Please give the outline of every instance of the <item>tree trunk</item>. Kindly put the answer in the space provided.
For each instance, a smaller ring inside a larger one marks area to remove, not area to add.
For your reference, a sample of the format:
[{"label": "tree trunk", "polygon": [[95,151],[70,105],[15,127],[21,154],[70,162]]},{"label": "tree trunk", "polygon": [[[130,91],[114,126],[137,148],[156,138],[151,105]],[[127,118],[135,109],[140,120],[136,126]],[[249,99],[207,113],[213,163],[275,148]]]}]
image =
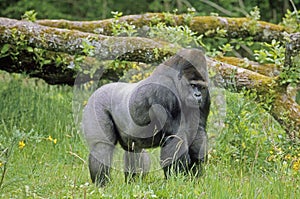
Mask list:
[{"label": "tree trunk", "polygon": [[216,76],[211,79],[218,85],[227,89],[232,89],[237,92],[241,91],[246,88],[257,95],[256,100],[258,102],[264,104],[264,108],[278,121],[292,139],[297,137],[300,138],[300,106],[287,94],[286,87],[281,85],[276,81],[278,78],[271,77],[260,74],[247,69],[240,68],[236,66],[229,64],[210,59],[208,59],[208,66],[212,68],[217,72]]},{"label": "tree trunk", "polygon": [[[131,15],[118,18],[118,23],[122,23],[126,22],[138,28],[141,28],[145,26],[155,25],[161,22],[174,26],[184,25],[189,26],[191,30],[201,35],[202,34],[208,37],[214,37],[217,33],[216,29],[222,29],[227,31],[227,37],[234,38],[243,38],[251,36],[257,41],[264,41],[269,42],[273,40],[282,40],[284,31],[289,32],[282,26],[262,21],[253,21],[249,18],[231,18],[227,17],[205,16],[195,16],[195,17],[188,15],[177,15],[157,13],[148,13],[140,15]],[[105,19],[107,20],[95,21],[79,21],[57,20],[40,20],[36,21],[41,25],[59,28],[78,30],[83,32],[98,33],[109,36],[112,35],[112,25],[115,21],[115,19]]]},{"label": "tree trunk", "polygon": [[253,71],[266,76],[270,77],[274,77],[278,76],[280,72],[280,68],[274,64],[260,64],[256,62],[245,59],[242,59],[234,57],[215,57],[215,59],[221,62],[229,64],[243,68]]},{"label": "tree trunk", "polygon": [[[179,47],[165,42],[155,41],[145,38],[135,37],[110,37],[102,35],[82,32],[74,30],[61,29],[43,26],[30,22],[4,18],[0,18],[0,43],[4,44],[21,45],[45,49],[50,51],[61,52],[72,54],[85,54],[85,50],[91,50],[94,56],[101,60],[106,60],[121,59],[125,60],[127,59],[135,61],[151,62],[160,61],[164,57],[171,54],[179,48]],[[84,43],[88,44],[89,49],[85,49]]]}]

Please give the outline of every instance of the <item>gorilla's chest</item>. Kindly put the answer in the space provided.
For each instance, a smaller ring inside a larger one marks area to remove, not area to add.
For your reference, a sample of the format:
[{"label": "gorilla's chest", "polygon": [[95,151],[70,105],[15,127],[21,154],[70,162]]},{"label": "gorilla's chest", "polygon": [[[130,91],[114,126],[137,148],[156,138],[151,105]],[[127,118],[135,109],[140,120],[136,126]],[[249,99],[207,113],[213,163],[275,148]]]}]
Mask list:
[{"label": "gorilla's chest", "polygon": [[[126,144],[126,146],[131,146],[135,145],[135,147],[144,148],[148,148],[157,146],[161,143],[163,136],[164,138],[163,134],[162,127],[154,121],[142,126],[135,123],[130,114],[128,107],[115,106],[114,109],[113,119],[114,119],[115,126],[118,132],[123,143],[123,145]],[[163,118],[156,118],[156,120],[163,120]],[[156,116],[154,117],[158,117],[160,116]]]},{"label": "gorilla's chest", "polygon": [[[167,115],[165,111],[154,105],[149,108],[145,107],[144,104],[141,104],[134,102],[136,104],[129,104],[133,103],[131,99],[132,97],[132,93],[136,85],[129,84],[118,90],[118,92],[114,94],[111,100],[111,113],[114,124],[117,131],[120,136],[121,140],[119,140],[122,146],[130,147],[134,146],[140,148],[146,148],[155,147],[160,145],[166,131],[165,124],[167,120]],[[135,111],[143,113],[141,114],[134,114],[130,113],[129,106],[135,106]],[[145,121],[141,124],[138,124],[136,121]],[[146,114],[148,118],[144,118]]]}]

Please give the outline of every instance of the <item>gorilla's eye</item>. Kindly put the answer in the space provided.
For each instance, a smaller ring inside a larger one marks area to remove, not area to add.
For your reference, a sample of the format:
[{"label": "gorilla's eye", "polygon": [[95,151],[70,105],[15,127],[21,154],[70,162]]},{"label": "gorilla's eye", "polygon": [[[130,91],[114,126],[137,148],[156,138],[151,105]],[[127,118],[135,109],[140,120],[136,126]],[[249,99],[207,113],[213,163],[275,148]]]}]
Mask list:
[{"label": "gorilla's eye", "polygon": [[198,87],[201,91],[202,90],[206,89],[206,87],[202,85],[198,85],[200,86]]},{"label": "gorilla's eye", "polygon": [[196,88],[198,86],[195,84],[190,84],[192,88]]},{"label": "gorilla's eye", "polygon": [[200,84],[192,84],[194,83],[190,84],[190,86],[194,89],[200,90],[204,90],[205,88],[206,87]]}]

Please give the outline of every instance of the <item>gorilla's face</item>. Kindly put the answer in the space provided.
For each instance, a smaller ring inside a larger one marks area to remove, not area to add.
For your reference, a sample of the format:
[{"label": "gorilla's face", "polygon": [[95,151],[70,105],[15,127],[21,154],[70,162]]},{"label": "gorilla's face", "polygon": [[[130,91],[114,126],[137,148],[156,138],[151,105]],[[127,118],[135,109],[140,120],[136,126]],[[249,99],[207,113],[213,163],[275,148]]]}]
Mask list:
[{"label": "gorilla's face", "polygon": [[197,70],[193,67],[187,69],[182,71],[183,73],[182,78],[179,78],[180,84],[180,90],[179,92],[183,94],[181,98],[185,100],[186,105],[191,106],[201,107],[205,106],[207,96],[209,95],[208,86],[208,84]]},{"label": "gorilla's face", "polygon": [[190,81],[190,94],[191,92],[193,96],[200,106],[202,102],[203,102],[206,97],[208,93],[208,89],[206,83],[202,81],[198,80],[200,81],[191,80],[193,81]]}]

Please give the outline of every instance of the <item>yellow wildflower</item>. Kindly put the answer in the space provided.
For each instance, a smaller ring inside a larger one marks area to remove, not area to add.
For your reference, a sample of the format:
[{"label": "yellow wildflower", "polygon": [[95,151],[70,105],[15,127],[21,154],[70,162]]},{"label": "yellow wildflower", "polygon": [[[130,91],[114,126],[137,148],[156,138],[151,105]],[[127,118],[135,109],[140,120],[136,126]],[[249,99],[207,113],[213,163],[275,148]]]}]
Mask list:
[{"label": "yellow wildflower", "polygon": [[132,69],[137,69],[138,67],[139,66],[135,63],[132,64]]},{"label": "yellow wildflower", "polygon": [[268,157],[268,160],[269,162],[274,161],[275,157],[276,156],[272,155]]},{"label": "yellow wildflower", "polygon": [[52,141],[53,141],[53,139],[50,134],[48,138],[47,139],[47,140]]},{"label": "yellow wildflower", "polygon": [[17,145],[19,145],[19,149],[23,149],[25,146],[25,144],[23,140],[18,142],[20,143]]},{"label": "yellow wildflower", "polygon": [[290,154],[287,154],[285,157],[286,160],[290,160],[292,158]]},{"label": "yellow wildflower", "polygon": [[292,167],[294,171],[296,171],[300,170],[300,158],[299,160],[294,162]]},{"label": "yellow wildflower", "polygon": [[54,143],[55,145],[57,143],[57,139],[52,138],[52,136],[50,134],[48,138],[45,138],[49,141]]},{"label": "yellow wildflower", "polygon": [[246,147],[246,145],[243,141],[242,143],[242,148],[245,149]]},{"label": "yellow wildflower", "polygon": [[1,163],[0,161],[0,167],[4,166],[3,165],[2,161]]},{"label": "yellow wildflower", "polygon": [[87,104],[87,100],[84,100],[83,102],[83,106],[86,106]]}]

